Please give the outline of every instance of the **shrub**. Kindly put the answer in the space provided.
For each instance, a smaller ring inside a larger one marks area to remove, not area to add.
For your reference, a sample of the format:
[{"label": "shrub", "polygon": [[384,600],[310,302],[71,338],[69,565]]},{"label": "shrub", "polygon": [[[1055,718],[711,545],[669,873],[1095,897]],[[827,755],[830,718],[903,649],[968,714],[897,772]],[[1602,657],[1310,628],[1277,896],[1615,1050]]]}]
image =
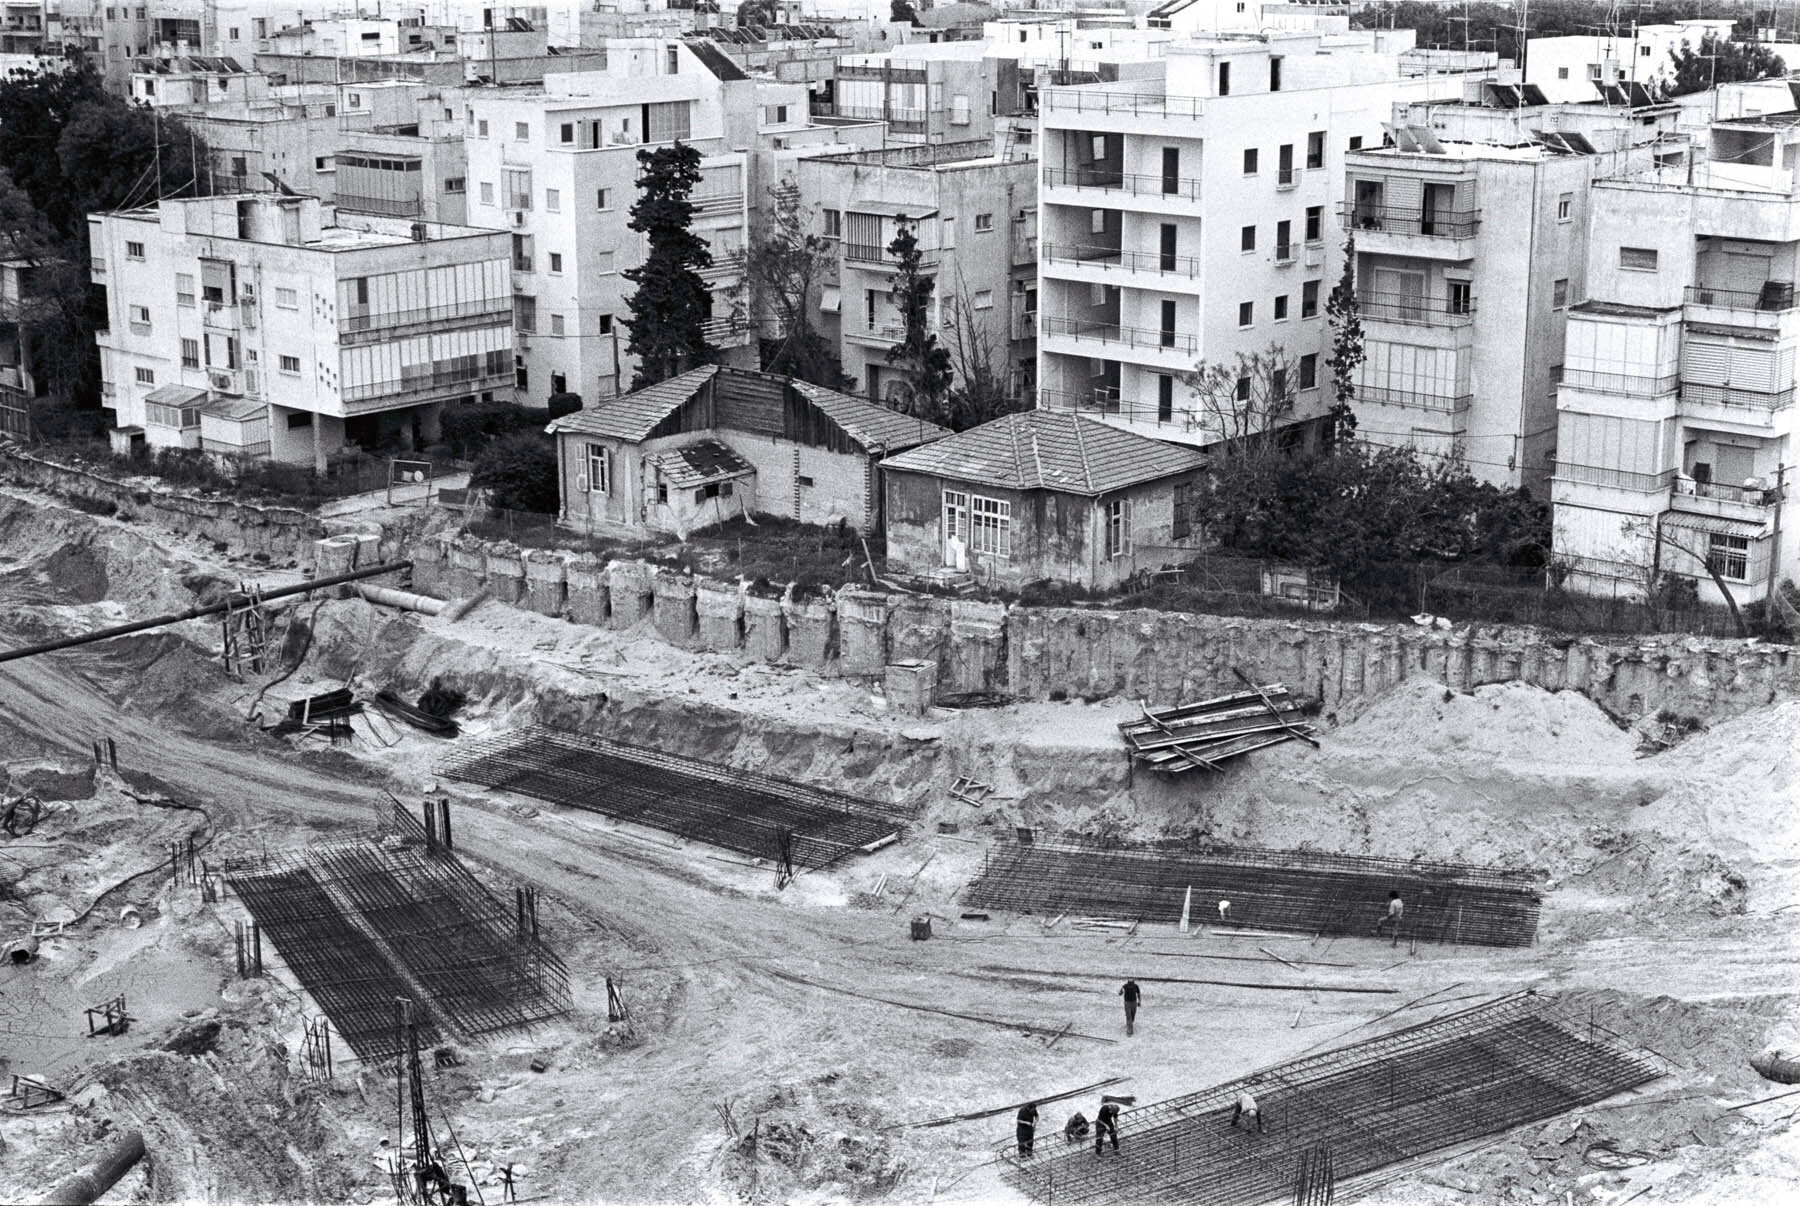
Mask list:
[{"label": "shrub", "polygon": [[558,510],[559,496],[555,447],[552,439],[538,431],[516,431],[489,445],[478,457],[471,472],[470,485],[487,491],[491,505],[505,509],[551,514]]}]

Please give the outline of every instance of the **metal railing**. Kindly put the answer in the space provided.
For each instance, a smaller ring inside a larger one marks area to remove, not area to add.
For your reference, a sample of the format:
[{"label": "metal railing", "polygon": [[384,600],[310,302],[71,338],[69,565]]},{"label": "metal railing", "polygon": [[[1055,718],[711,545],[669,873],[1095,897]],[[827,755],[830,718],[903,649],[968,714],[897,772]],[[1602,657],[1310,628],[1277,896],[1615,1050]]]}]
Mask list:
[{"label": "metal railing", "polygon": [[883,121],[906,124],[924,124],[927,117],[927,110],[896,107],[874,106],[858,106],[838,104],[834,106],[832,116],[867,121]]},{"label": "metal railing", "polygon": [[1774,506],[1779,500],[1779,491],[1766,487],[1735,486],[1713,482],[1703,482],[1677,475],[1672,486],[1671,497],[1689,497],[1709,499],[1760,507]]},{"label": "metal railing", "polygon": [[1120,92],[1091,87],[1048,88],[1040,95],[1039,108],[1088,113],[1125,114],[1158,117],[1199,118],[1208,98],[1147,93]]},{"label": "metal railing", "polygon": [[1077,339],[1121,344],[1132,347],[1171,351],[1192,354],[1197,351],[1197,336],[1153,328],[1143,328],[1076,318],[1052,317],[1044,321],[1043,328],[1045,335],[1062,335]]},{"label": "metal railing", "polygon": [[1046,243],[1043,247],[1042,261],[1094,265],[1104,268],[1119,267],[1128,271],[1197,277],[1201,268],[1201,259],[1191,256],[1166,256],[1159,252],[1124,252],[1120,248],[1101,245]]},{"label": "metal railing", "polygon": [[481,299],[410,310],[346,315],[340,317],[340,331],[350,334],[382,330],[416,324],[471,317],[484,317],[511,322],[512,303],[510,298]]},{"label": "metal railing", "polygon": [[1752,291],[1689,285],[1684,291],[1684,301],[1689,304],[1727,309],[1768,312],[1780,312],[1794,309],[1798,304],[1793,283],[1772,281],[1759,290]]},{"label": "metal railing", "polygon": [[1582,465],[1558,461],[1553,466],[1552,477],[1558,480],[1603,486],[1637,492],[1652,493],[1668,489],[1674,479],[1674,470],[1670,469],[1655,473],[1636,472],[1607,467]]},{"label": "metal railing", "polygon": [[1652,397],[1674,392],[1681,384],[1679,374],[1674,373],[1661,376],[1614,373],[1565,368],[1562,375],[1561,385],[1594,392],[1642,397]]},{"label": "metal railing", "polygon": [[1796,390],[1793,386],[1777,391],[1756,390],[1733,386],[1683,382],[1680,386],[1681,400],[1685,403],[1729,407],[1770,412],[1785,409],[1793,404]]},{"label": "metal railing", "polygon": [[510,369],[490,371],[478,367],[449,369],[397,379],[344,386],[341,396],[346,403],[373,399],[398,398],[425,392],[476,392],[510,382],[513,375]]},{"label": "metal railing", "polygon": [[1425,211],[1350,204],[1342,208],[1342,214],[1352,231],[1369,231],[1443,238],[1467,238],[1475,234],[1480,222],[1480,210],[1454,211]]},{"label": "metal railing", "polygon": [[745,194],[742,188],[733,188],[692,194],[689,199],[696,215],[709,215],[744,209]]},{"label": "metal railing", "polygon": [[1450,301],[1419,295],[1370,291],[1358,295],[1358,310],[1364,319],[1429,327],[1462,327],[1472,324],[1476,306],[1473,298],[1453,309]]},{"label": "metal railing", "polygon": [[1472,393],[1450,395],[1429,391],[1404,390],[1358,384],[1355,393],[1356,402],[1398,407],[1440,413],[1458,414],[1469,411],[1473,400]]},{"label": "metal railing", "polygon": [[703,280],[712,281],[740,275],[744,272],[746,261],[746,253],[740,250],[714,256],[712,263],[709,267],[699,270],[699,274]]},{"label": "metal railing", "polygon": [[423,202],[421,197],[399,198],[353,194],[339,191],[334,194],[335,203],[341,208],[384,216],[407,217],[420,216],[423,212]]},{"label": "metal railing", "polygon": [[1121,170],[1093,168],[1059,169],[1046,167],[1044,171],[1046,186],[1124,192],[1134,195],[1176,196],[1197,201],[1201,195],[1201,180],[1194,178],[1165,176],[1160,174],[1126,173]]},{"label": "metal railing", "polygon": [[[877,264],[889,267],[897,267],[897,261],[884,245],[871,245],[846,242],[842,244],[845,261],[854,263]],[[941,252],[938,248],[919,248],[921,267],[934,267],[938,262]]]},{"label": "metal railing", "polygon": [[1277,188],[1287,189],[1297,187],[1301,173],[1301,169],[1290,167],[1276,169],[1276,184]]}]

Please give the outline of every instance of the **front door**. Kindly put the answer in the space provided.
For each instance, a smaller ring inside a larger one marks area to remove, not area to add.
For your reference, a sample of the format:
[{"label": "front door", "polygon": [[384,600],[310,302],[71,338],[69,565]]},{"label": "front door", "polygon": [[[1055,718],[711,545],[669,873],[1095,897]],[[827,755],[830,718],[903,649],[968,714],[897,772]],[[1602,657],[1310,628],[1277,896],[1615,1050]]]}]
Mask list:
[{"label": "front door", "polygon": [[943,514],[942,531],[944,566],[960,571],[967,571],[967,547],[970,530],[970,518],[968,498],[964,492],[945,491],[943,495]]}]

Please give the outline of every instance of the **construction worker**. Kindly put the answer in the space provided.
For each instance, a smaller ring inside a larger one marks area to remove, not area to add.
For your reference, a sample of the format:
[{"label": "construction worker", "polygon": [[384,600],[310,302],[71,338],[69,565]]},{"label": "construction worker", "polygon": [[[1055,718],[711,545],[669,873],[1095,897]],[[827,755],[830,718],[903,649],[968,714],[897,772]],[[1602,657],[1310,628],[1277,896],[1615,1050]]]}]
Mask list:
[{"label": "construction worker", "polygon": [[1141,990],[1135,981],[1127,980],[1119,991],[1119,995],[1123,998],[1127,1032],[1128,1036],[1133,1035],[1135,1017],[1141,998]]},{"label": "construction worker", "polygon": [[1263,1133],[1264,1129],[1263,1117],[1256,1099],[1246,1088],[1240,1092],[1235,1105],[1230,1125],[1235,1130],[1240,1119],[1247,1116],[1254,1118],[1258,1134]]},{"label": "construction worker", "polygon": [[1229,923],[1229,914],[1231,906],[1231,902],[1227,899],[1221,899],[1218,903],[1219,924],[1222,926]]},{"label": "construction worker", "polygon": [[1028,1159],[1033,1155],[1035,1132],[1038,1116],[1037,1105],[1028,1102],[1020,1107],[1017,1113],[1016,1133],[1018,1154],[1021,1160]]},{"label": "construction worker", "polygon": [[1396,943],[1403,918],[1404,910],[1404,904],[1397,890],[1390,890],[1385,917],[1379,918],[1372,933],[1379,935],[1383,925],[1390,923],[1394,926],[1394,935]]},{"label": "construction worker", "polygon": [[500,1171],[503,1189],[503,1201],[516,1201],[516,1189],[513,1163],[509,1162],[501,1167]]},{"label": "construction worker", "polygon": [[1083,1114],[1078,1111],[1073,1114],[1065,1125],[1064,1132],[1066,1141],[1073,1143],[1084,1139],[1090,1128],[1090,1124]]},{"label": "construction worker", "polygon": [[1095,1124],[1095,1154],[1097,1158],[1102,1154],[1103,1141],[1110,1136],[1113,1152],[1117,1152],[1119,1147],[1117,1123],[1119,1112],[1119,1106],[1116,1102],[1106,1101],[1101,1106]]}]

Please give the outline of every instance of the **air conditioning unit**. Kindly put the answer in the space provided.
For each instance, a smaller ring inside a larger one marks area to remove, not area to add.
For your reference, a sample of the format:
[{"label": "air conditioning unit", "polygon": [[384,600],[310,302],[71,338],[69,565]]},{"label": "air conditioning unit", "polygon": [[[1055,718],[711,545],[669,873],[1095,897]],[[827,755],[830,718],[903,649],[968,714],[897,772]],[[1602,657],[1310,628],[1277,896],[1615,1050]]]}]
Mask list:
[{"label": "air conditioning unit", "polygon": [[511,213],[512,219],[512,224],[516,227],[521,227],[525,225],[525,211],[520,210],[516,210]]},{"label": "air conditioning unit", "polygon": [[1320,267],[1323,260],[1323,245],[1307,244],[1304,250],[1304,260],[1307,267]]},{"label": "air conditioning unit", "polygon": [[234,394],[238,392],[236,375],[230,372],[213,371],[209,375],[211,387],[215,391]]}]

